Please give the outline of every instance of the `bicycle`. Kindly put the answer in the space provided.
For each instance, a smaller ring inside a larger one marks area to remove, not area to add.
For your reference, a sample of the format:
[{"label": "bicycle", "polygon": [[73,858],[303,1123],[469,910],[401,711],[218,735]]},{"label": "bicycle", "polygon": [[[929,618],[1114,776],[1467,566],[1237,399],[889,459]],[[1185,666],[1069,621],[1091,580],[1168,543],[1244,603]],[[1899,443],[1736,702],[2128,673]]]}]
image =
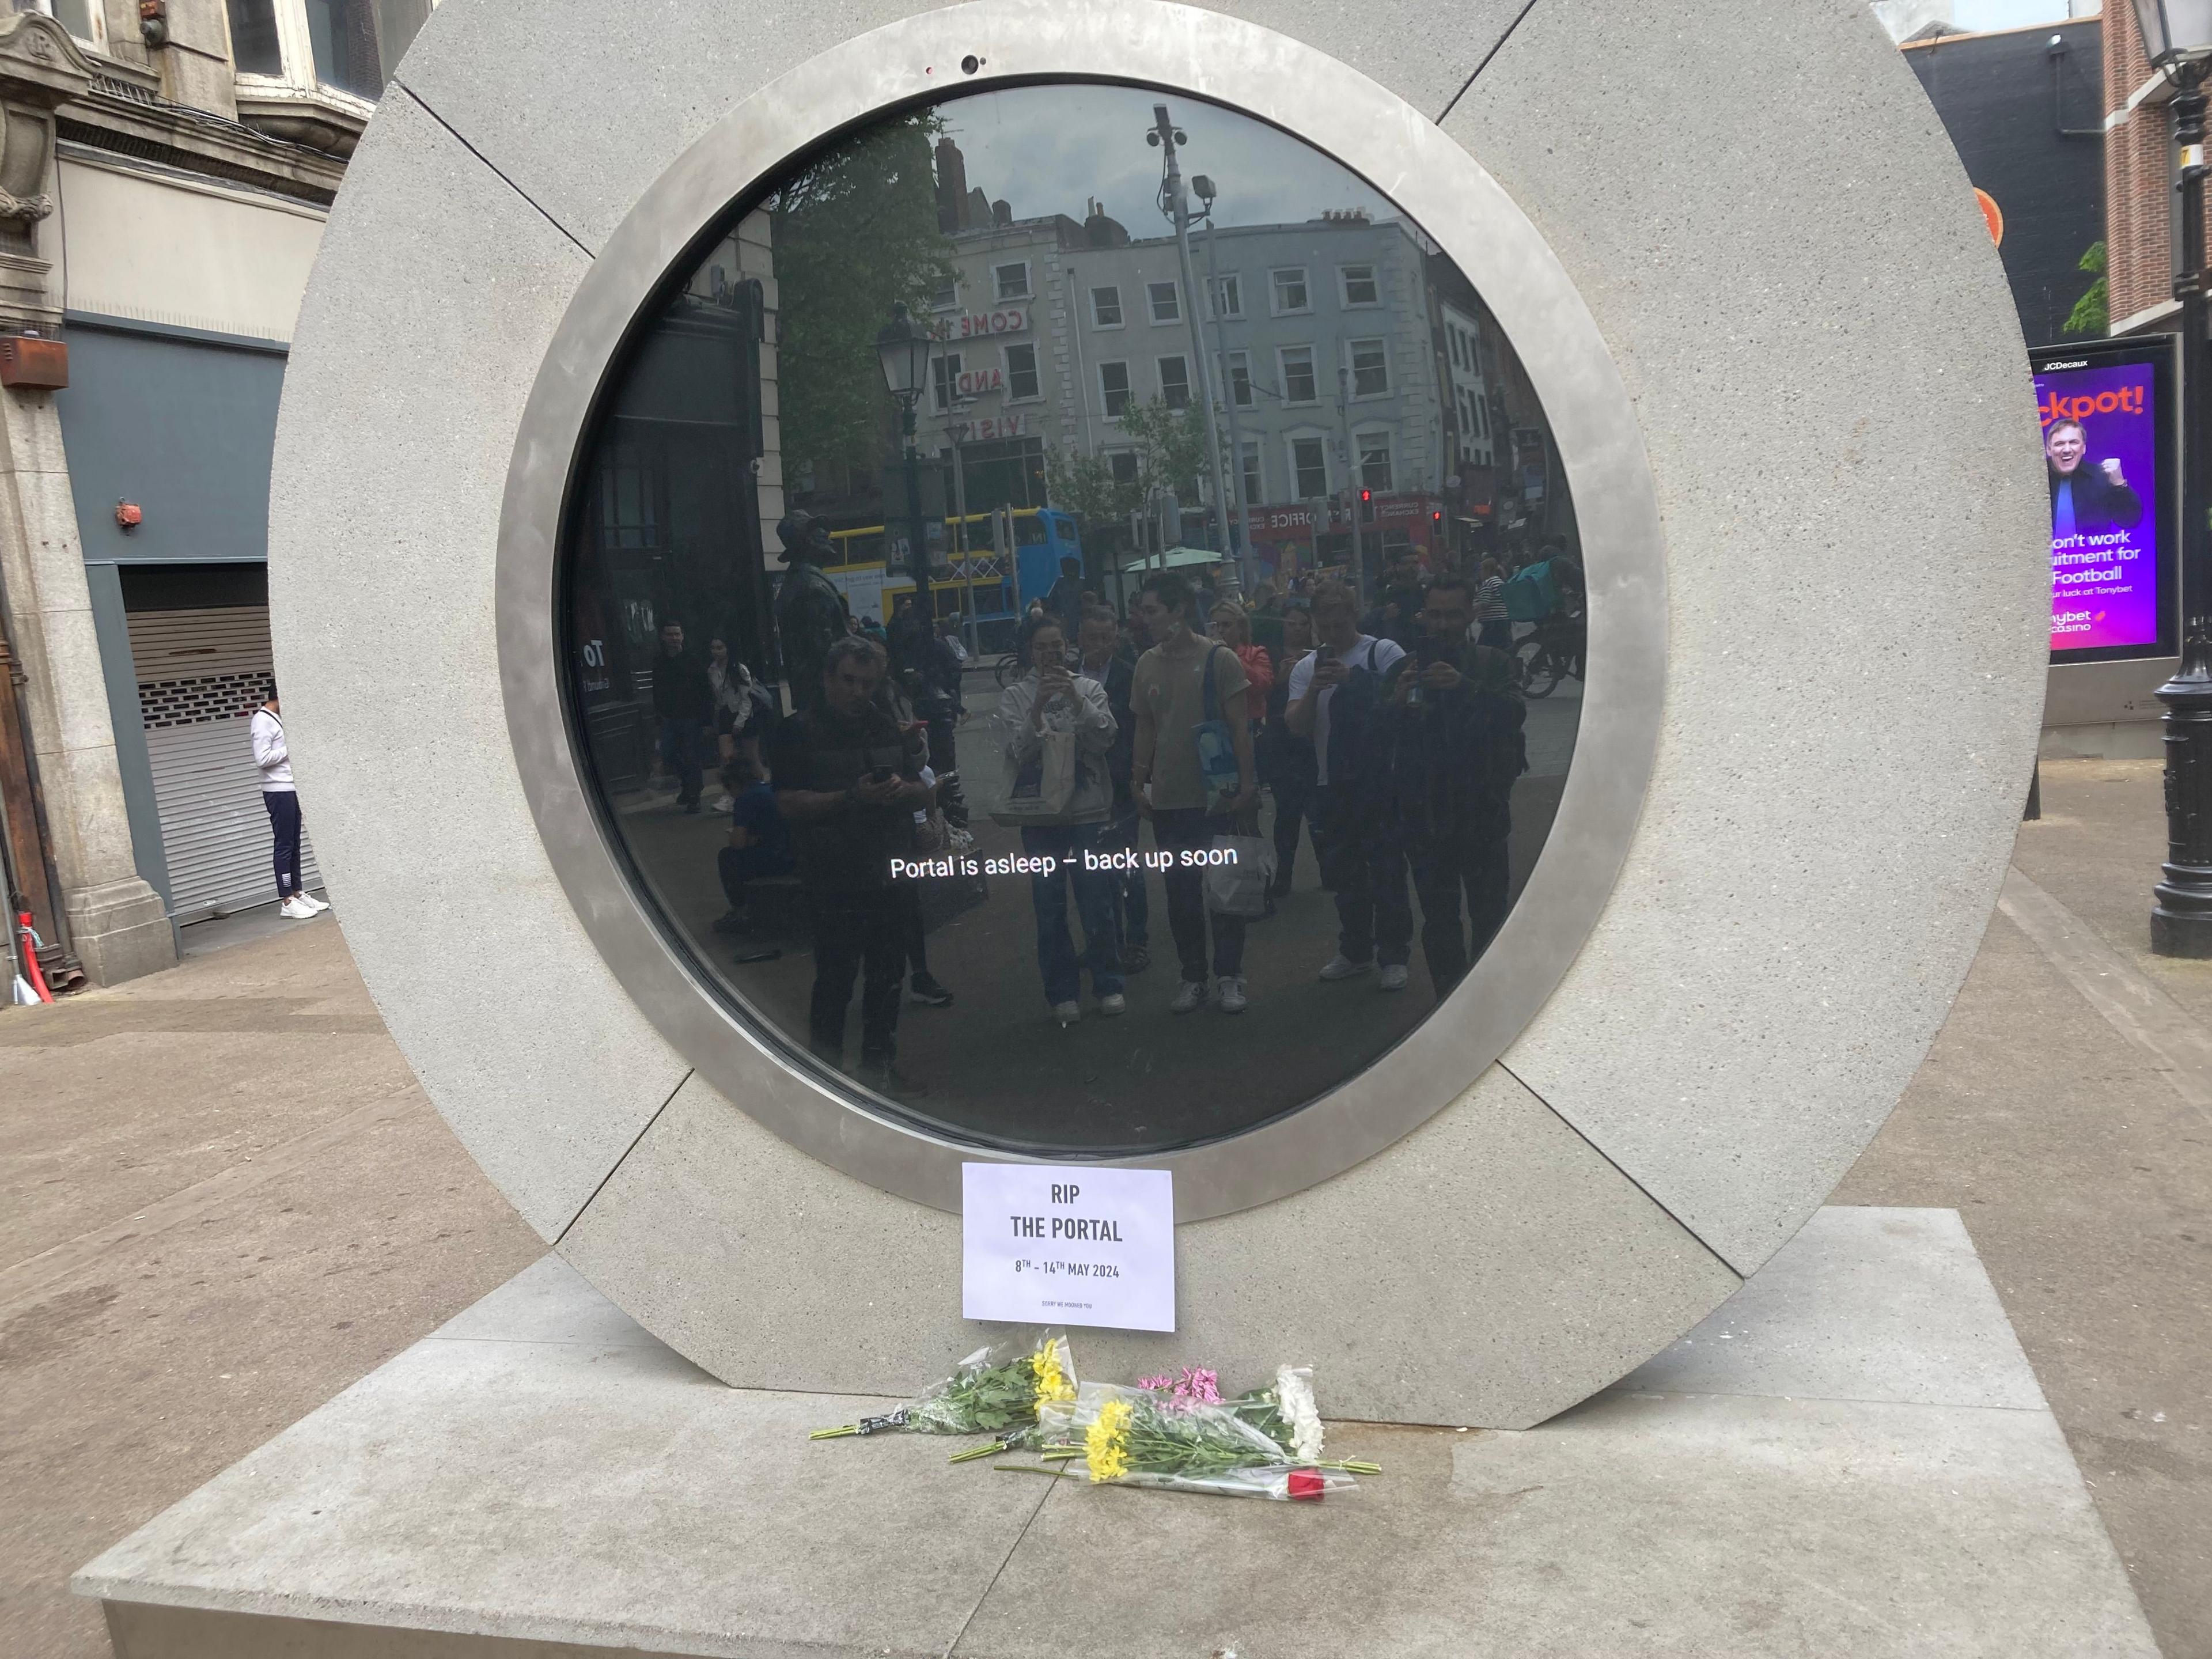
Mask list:
[{"label": "bicycle", "polygon": [[1579,646],[1572,630],[1548,623],[1516,643],[1514,648],[1517,684],[1525,698],[1540,699],[1549,696],[1565,678],[1582,678],[1575,668]]}]

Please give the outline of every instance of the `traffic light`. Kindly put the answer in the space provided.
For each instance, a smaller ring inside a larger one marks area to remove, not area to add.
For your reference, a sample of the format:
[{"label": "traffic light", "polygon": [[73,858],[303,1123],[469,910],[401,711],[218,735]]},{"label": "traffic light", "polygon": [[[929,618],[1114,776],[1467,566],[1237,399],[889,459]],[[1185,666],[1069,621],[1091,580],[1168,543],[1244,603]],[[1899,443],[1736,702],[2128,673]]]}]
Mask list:
[{"label": "traffic light", "polygon": [[1431,516],[1432,531],[1441,532],[1444,521],[1444,514],[1441,509],[1432,510]]},{"label": "traffic light", "polygon": [[1358,499],[1361,505],[1365,506],[1371,502],[1372,495],[1371,489],[1363,488],[1358,491]]}]

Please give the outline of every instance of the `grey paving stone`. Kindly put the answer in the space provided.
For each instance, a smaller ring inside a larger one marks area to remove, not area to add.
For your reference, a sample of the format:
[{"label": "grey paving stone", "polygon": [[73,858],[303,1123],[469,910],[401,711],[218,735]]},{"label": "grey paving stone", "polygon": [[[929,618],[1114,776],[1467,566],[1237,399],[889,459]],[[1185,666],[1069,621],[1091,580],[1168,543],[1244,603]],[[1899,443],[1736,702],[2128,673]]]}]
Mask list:
[{"label": "grey paving stone", "polygon": [[1959,1215],[1949,1210],[1826,1206],[1725,1304],[1691,1332],[1613,1386],[1617,1392],[1717,1393],[2040,1411],[2045,1400]]}]

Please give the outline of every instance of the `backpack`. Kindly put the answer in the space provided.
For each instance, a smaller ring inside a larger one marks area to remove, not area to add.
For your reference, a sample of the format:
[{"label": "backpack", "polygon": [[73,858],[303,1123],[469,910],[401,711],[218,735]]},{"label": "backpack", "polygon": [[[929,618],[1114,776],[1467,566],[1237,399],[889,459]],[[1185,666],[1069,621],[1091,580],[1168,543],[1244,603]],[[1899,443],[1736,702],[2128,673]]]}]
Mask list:
[{"label": "backpack", "polygon": [[1347,678],[1332,695],[1328,706],[1329,730],[1327,760],[1330,787],[1341,793],[1345,787],[1357,782],[1363,769],[1372,766],[1378,758],[1372,744],[1365,740],[1374,727],[1375,716],[1383,703],[1383,676],[1374,668],[1374,659],[1380,640],[1370,640],[1363,661],[1355,665],[1347,659]]},{"label": "backpack", "polygon": [[1504,583],[1498,595],[1504,606],[1509,622],[1540,622],[1560,609],[1557,587],[1548,560],[1518,571]]}]

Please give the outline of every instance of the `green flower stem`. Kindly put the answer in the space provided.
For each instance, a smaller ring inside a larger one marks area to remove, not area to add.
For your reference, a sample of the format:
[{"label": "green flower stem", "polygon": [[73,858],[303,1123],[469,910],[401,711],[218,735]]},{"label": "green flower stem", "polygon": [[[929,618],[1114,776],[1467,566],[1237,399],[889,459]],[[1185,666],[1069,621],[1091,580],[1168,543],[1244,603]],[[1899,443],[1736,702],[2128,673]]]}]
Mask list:
[{"label": "green flower stem", "polygon": [[1012,1449],[1011,1443],[1001,1440],[969,1449],[953,1455],[948,1458],[948,1462],[956,1465],[1003,1453]]},{"label": "green flower stem", "polygon": [[857,1425],[848,1425],[837,1427],[816,1431],[809,1434],[810,1440],[820,1441],[859,1435],[860,1431]]}]

